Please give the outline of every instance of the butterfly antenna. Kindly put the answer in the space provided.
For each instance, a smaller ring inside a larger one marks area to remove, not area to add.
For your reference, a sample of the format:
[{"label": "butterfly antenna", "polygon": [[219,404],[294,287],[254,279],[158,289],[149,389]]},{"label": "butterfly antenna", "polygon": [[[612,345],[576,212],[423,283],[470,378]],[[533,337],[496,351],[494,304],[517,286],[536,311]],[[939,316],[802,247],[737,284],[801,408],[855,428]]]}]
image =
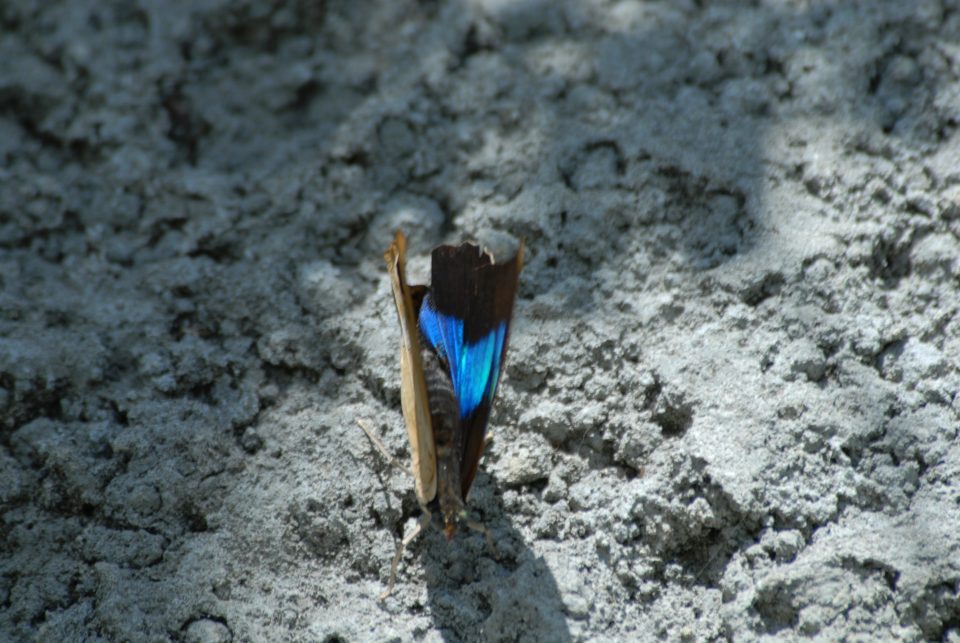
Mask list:
[{"label": "butterfly antenna", "polygon": [[382,441],[374,434],[372,429],[369,425],[368,421],[358,418],[356,422],[387,460],[389,464],[403,471],[412,477],[413,473],[410,469],[404,466],[388,452],[386,447]]}]

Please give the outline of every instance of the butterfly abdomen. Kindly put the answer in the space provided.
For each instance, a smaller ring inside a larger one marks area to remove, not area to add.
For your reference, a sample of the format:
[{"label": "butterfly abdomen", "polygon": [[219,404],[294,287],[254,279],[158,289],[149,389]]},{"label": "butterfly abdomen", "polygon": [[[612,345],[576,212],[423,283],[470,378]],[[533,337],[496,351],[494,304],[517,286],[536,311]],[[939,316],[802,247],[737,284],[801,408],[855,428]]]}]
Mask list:
[{"label": "butterfly abdomen", "polygon": [[461,472],[460,461],[462,449],[462,435],[459,404],[450,378],[435,352],[425,347],[421,352],[422,361],[435,443],[437,464],[437,496],[448,534],[452,536],[454,524],[464,507],[461,489]]}]

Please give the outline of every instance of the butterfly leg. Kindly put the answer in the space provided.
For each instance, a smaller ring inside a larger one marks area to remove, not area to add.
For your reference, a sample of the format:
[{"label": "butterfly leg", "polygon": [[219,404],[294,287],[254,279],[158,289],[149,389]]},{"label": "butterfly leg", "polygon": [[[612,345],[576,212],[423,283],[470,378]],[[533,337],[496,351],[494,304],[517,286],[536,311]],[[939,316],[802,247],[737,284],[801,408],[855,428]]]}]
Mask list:
[{"label": "butterfly leg", "polygon": [[363,419],[358,418],[356,422],[387,460],[389,464],[403,471],[412,476],[412,472],[401,464],[390,454],[382,441],[373,433],[373,429],[369,426],[369,422]]},{"label": "butterfly leg", "polygon": [[489,549],[496,560],[500,560],[499,554],[494,544],[491,533],[487,527],[481,523],[472,521],[465,521],[465,525],[472,530],[480,532],[484,535]]},{"label": "butterfly leg", "polygon": [[379,600],[384,600],[393,590],[396,578],[399,563],[406,548],[429,524],[431,519],[431,514],[425,507],[421,507],[423,513],[417,525],[412,532],[404,537],[398,547],[392,562],[388,588],[379,596]]}]

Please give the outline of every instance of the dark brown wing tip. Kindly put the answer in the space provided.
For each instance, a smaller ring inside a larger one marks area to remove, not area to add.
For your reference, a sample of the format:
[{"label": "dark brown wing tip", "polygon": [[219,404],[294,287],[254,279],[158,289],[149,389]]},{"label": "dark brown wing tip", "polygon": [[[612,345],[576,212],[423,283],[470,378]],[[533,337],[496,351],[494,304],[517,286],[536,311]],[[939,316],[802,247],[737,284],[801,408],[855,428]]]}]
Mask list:
[{"label": "dark brown wing tip", "polygon": [[458,245],[454,245],[446,244],[435,247],[432,252],[432,257],[438,258],[442,261],[462,260],[467,261],[469,266],[476,267],[482,267],[486,265],[492,265],[493,261],[492,254],[475,243],[471,242],[464,242]]},{"label": "dark brown wing tip", "polygon": [[465,241],[458,245],[445,245],[437,246],[433,252],[443,255],[454,256],[474,254],[478,267],[489,265],[503,265],[516,262],[518,266],[518,271],[522,268],[525,250],[525,239],[521,238],[517,243],[517,247],[508,260],[498,261],[495,256],[493,250],[476,242],[470,241]]}]

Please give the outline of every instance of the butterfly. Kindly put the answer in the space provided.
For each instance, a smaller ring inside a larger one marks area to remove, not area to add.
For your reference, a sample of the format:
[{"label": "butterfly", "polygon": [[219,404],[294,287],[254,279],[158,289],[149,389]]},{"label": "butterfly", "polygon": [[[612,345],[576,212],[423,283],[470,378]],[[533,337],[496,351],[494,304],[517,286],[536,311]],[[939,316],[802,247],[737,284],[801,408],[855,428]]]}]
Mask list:
[{"label": "butterfly", "polygon": [[440,511],[448,540],[454,536],[458,523],[483,532],[493,550],[492,541],[486,528],[469,520],[465,505],[484,448],[488,418],[505,363],[511,319],[523,263],[523,242],[510,260],[495,262],[492,254],[471,243],[439,246],[432,251],[431,286],[407,284],[405,273],[407,239],[399,230],[384,255],[400,325],[401,405],[411,449],[415,490],[423,515],[416,529],[402,540],[392,565],[390,583],[383,597],[391,592],[398,564],[404,548],[430,523],[433,511]]}]

